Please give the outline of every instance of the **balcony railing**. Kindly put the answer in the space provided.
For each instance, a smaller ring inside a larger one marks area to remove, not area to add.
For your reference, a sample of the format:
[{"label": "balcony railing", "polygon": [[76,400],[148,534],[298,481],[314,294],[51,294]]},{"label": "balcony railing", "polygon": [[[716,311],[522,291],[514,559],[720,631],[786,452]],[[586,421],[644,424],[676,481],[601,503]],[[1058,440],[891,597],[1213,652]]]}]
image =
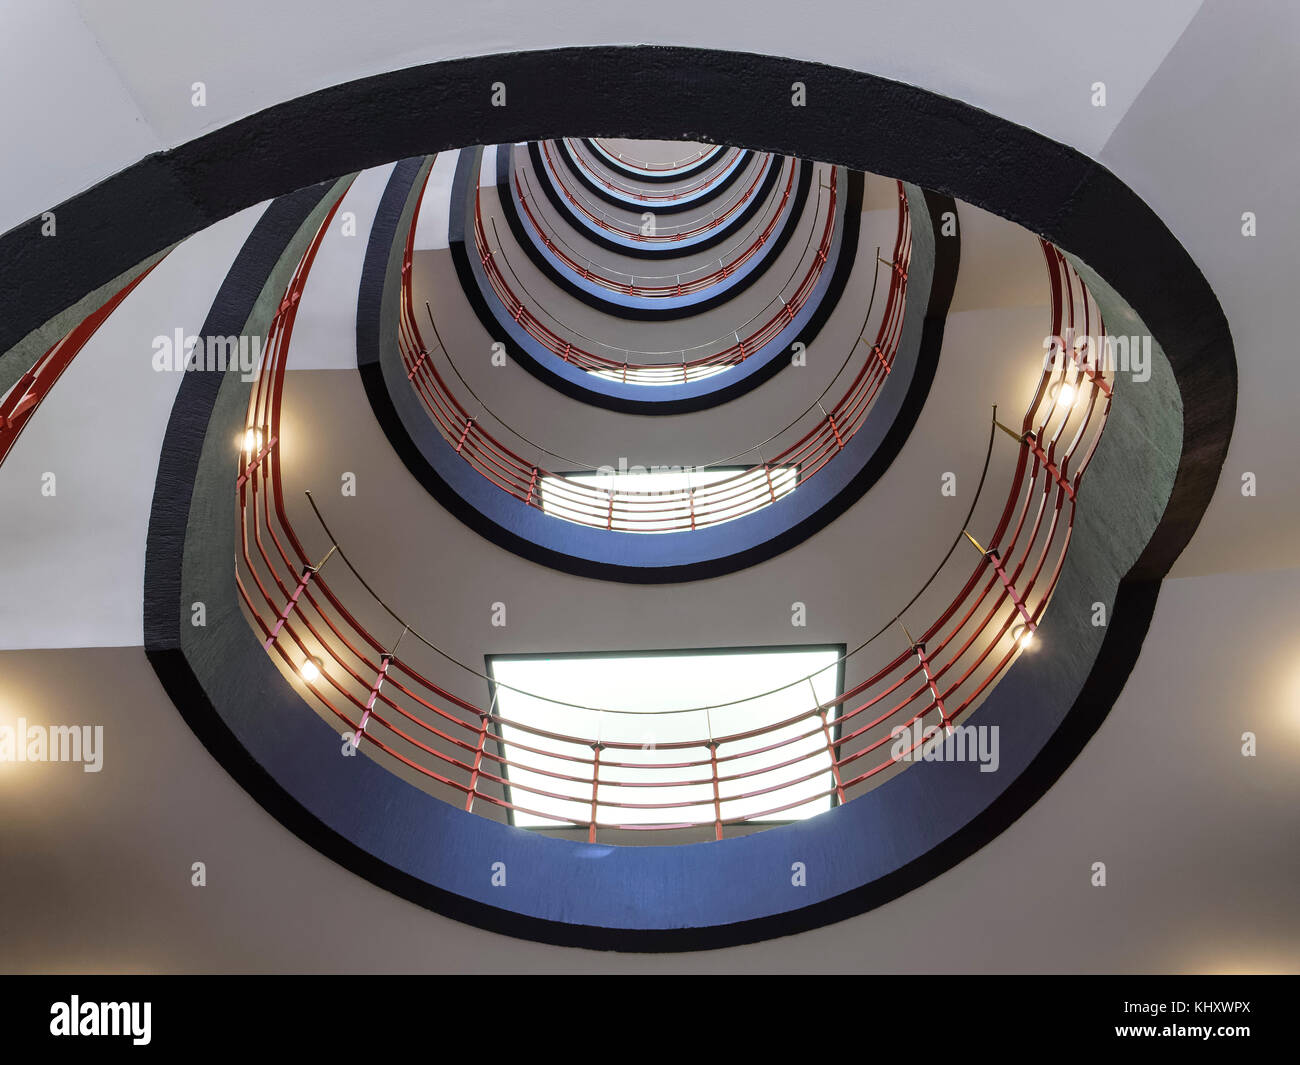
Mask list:
[{"label": "balcony railing", "polygon": [[[612,151],[593,137],[591,142],[599,153],[603,154],[607,159],[614,160],[628,169],[654,175],[667,173],[688,168],[721,151],[721,146],[709,145],[678,160],[666,163],[656,163],[637,159],[625,153]],[[733,148],[732,152],[739,151]]]},{"label": "balcony railing", "polygon": [[[437,428],[454,450],[492,483],[524,503],[571,522],[611,530],[655,532],[688,531],[730,521],[778,501],[777,479],[797,470],[796,486],[809,480],[841,451],[864,422],[892,367],[901,334],[906,298],[907,265],[911,250],[911,227],[905,192],[898,186],[899,226],[889,270],[888,294],[878,331],[842,396],[827,409],[822,398],[786,428],[746,451],[705,465],[735,466],[738,458],[749,460],[721,479],[669,492],[639,492],[626,486],[602,489],[586,479],[548,470],[543,457],[524,458],[483,425],[483,417],[471,413],[438,368],[439,354],[454,368],[430,314],[434,345],[427,345],[411,299],[412,235],[408,235],[402,277],[399,345],[407,376]],[[777,332],[786,327],[808,295],[806,289],[784,305]],[[516,301],[511,317],[523,325],[528,309]],[[486,270],[499,276],[494,254],[481,256]],[[861,331],[844,365],[855,355],[858,344],[868,344]],[[781,448],[774,442],[783,437],[794,441]],[[540,488],[547,486],[545,507]],[[503,302],[509,290],[500,286]]]},{"label": "balcony railing", "polygon": [[[735,157],[729,156],[727,165],[719,166],[703,178],[688,181],[684,188],[670,188],[664,191],[663,186],[654,186],[662,191],[649,191],[649,187],[639,187],[627,182],[614,181],[594,166],[584,153],[580,152],[569,138],[564,143],[567,155],[591,180],[619,196],[642,203],[673,203],[707,190],[730,172],[730,163]],[[547,157],[555,171],[553,156],[548,153]]]},{"label": "balcony railing", "polygon": [[[535,208],[536,197],[526,176],[517,171],[513,175],[516,196],[527,221],[537,238],[556,260],[583,280],[621,294],[643,298],[675,298],[700,292],[732,277],[770,241],[792,196],[797,164],[791,159],[786,185],[761,229],[756,235],[746,235],[718,257],[716,269],[711,263],[675,273],[657,274],[650,272],[633,274],[598,265],[546,226],[540,213]],[[833,209],[829,222],[833,227]]]},{"label": "balcony railing", "polygon": [[[780,165],[776,157],[769,157],[763,166],[758,168],[750,182],[733,195],[725,206],[709,208],[708,215],[678,224],[657,223],[653,232],[643,232],[640,221],[633,221],[592,203],[579,191],[570,188],[552,155],[550,142],[543,142],[540,146],[547,171],[555,187],[579,215],[595,227],[605,230],[635,244],[657,246],[683,242],[692,237],[718,229],[742,210],[761,185],[769,167]],[[796,160],[789,159],[784,162],[791,170],[786,186],[792,187]]]},{"label": "balcony railing", "polygon": [[824,215],[816,247],[810,243],[803,257],[808,266],[793,288],[769,305],[770,315],[755,327],[756,316],[744,325],[750,329],[743,338],[737,328],[730,342],[720,347],[713,341],[698,355],[693,348],[681,351],[681,362],[668,371],[665,366],[630,361],[631,352],[625,350],[622,360],[592,350],[597,344],[560,325],[564,332],[547,324],[521,297],[503,267],[507,268],[499,240],[494,244],[488,241],[479,202],[476,198],[475,227],[475,248],[488,283],[504,311],[530,336],[553,354],[582,370],[631,384],[656,384],[687,383],[742,363],[780,335],[811,296],[831,257],[838,192],[836,170],[832,169],[829,185],[819,191],[815,217],[822,218],[824,190],[825,194]]},{"label": "balcony railing", "polygon": [[0,399],[0,463],[2,463],[36,410],[83,347],[120,304],[164,258],[165,254],[111,296],[98,308],[79,322],[66,334],[57,341],[26,371]]},{"label": "balcony railing", "polygon": [[[669,710],[680,738],[655,745],[656,758],[646,759],[644,743],[610,739],[607,723],[624,711],[543,700],[593,724],[570,732],[539,729],[449,690],[428,675],[446,667],[473,683],[488,683],[484,673],[458,660],[386,604],[327,525],[314,500],[311,536],[321,547],[309,554],[285,507],[280,452],[286,371],[299,302],[322,241],[343,198],[340,194],[299,261],[275,312],[248,406],[246,446],[238,462],[233,495],[241,525],[234,579],[249,622],[262,637],[266,651],[301,678],[309,700],[344,726],[360,750],[470,811],[522,811],[560,827],[573,826],[595,841],[601,831],[691,829],[721,838],[728,827],[779,817],[820,797],[849,802],[901,762],[895,750],[883,758],[882,747],[897,745],[898,726],[952,731],[964,721],[1030,641],[1046,610],[1066,559],[1081,483],[1105,426],[1113,395],[1113,370],[1081,360],[1044,365],[1014,440],[1015,464],[1000,517],[982,545],[967,526],[985,489],[983,479],[952,546],[911,602],[843,657],[846,663],[870,648],[879,654],[889,634],[903,633],[884,665],[831,698],[820,698],[809,678],[795,678],[780,690],[809,687],[806,709],[758,729],[740,725],[746,705],[772,694],[767,691],[705,706]],[[1051,297],[1050,334],[1066,340],[1107,333],[1088,292],[1059,249],[1043,242]],[[141,278],[70,330],[5,400],[5,428],[21,428],[58,363],[65,365]],[[914,609],[923,592],[940,580],[960,587],[938,616]],[[656,802],[665,788],[707,788],[709,801]],[[588,812],[572,818],[539,808],[541,799],[563,802]],[[372,633],[362,617],[385,626],[384,639]],[[988,451],[1002,438],[990,427]],[[809,795],[808,783],[827,783]]]},{"label": "balcony railing", "polygon": [[[886,663],[832,698],[820,697],[807,678],[794,678],[782,689],[809,688],[806,710],[756,729],[744,726],[744,706],[771,693],[672,711],[677,739],[655,745],[655,758],[645,758],[645,743],[603,738],[626,731],[607,726],[621,710],[545,700],[590,724],[566,733],[511,719],[430,679],[434,669],[448,669],[474,683],[489,681],[481,671],[456,659],[382,601],[312,501],[317,550],[309,554],[285,507],[279,453],[285,370],[300,297],[331,211],[298,266],[275,318],[247,414],[255,445],[240,458],[235,492],[242,532],[236,579],[248,617],[270,654],[300,676],[309,699],[346,729],[357,748],[469,811],[520,811],[558,826],[576,827],[594,842],[604,830],[695,830],[720,839],[730,826],[779,818],[818,799],[851,801],[900,764],[898,726],[926,729],[901,755],[960,725],[1031,640],[1056,586],[1068,548],[1080,483],[1100,437],[1112,398],[1106,368],[1045,366],[1016,438],[1015,468],[1000,518],[981,546],[965,524],[954,532],[953,546],[915,597],[881,628],[844,656],[851,661],[870,646]],[[1052,335],[1104,332],[1085,288],[1058,250],[1044,243],[1052,296]],[[921,594],[939,579],[960,585],[948,606],[929,620],[913,609]],[[703,788],[710,799],[667,802],[655,798],[681,786]],[[368,630],[361,617],[383,619],[383,638]],[[554,802],[583,813],[559,817]],[[1001,437],[990,427],[988,454]]]},{"label": "balcony railing", "polygon": [[[537,319],[554,338],[563,338],[567,347],[557,351],[541,336],[534,337],[564,360],[596,376],[613,381],[642,386],[659,386],[689,383],[724,372],[756,353],[750,342],[767,334],[765,327],[780,330],[789,320],[788,304],[796,297],[802,279],[818,260],[825,229],[816,221],[829,204],[829,185],[819,185],[811,216],[814,220],[800,255],[774,297],[743,321],[704,342],[669,350],[638,350],[601,341],[560,318],[536,298],[515,269],[499,236],[494,219],[489,219],[496,264],[501,270],[505,288],[518,303],[535,312]],[[590,356],[594,354],[601,362],[592,363]]]}]

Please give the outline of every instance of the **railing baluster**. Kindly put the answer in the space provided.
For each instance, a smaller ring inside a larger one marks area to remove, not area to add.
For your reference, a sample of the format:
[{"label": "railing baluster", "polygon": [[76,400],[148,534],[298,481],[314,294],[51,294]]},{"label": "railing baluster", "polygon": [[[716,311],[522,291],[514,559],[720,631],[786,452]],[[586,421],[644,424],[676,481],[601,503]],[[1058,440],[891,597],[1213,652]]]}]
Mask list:
[{"label": "railing baluster", "polygon": [[[472,812],[473,803],[477,792],[477,785],[480,775],[490,717],[495,711],[499,690],[494,685],[491,703],[488,710],[479,712],[480,724],[477,737],[475,753],[465,807],[467,812]],[[498,748],[498,756],[502,752]]]},{"label": "railing baluster", "polygon": [[589,828],[589,843],[596,843],[596,830],[600,758],[600,753],[603,748],[603,744],[596,742],[591,745],[593,750],[593,771],[592,794]]},{"label": "railing baluster", "polygon": [[373,712],[374,707],[387,674],[392,655],[385,652],[381,657],[381,664],[375,680],[370,689],[368,699],[354,736],[353,747],[359,749],[361,741],[366,734],[366,729]]},{"label": "railing baluster", "polygon": [[1036,624],[1027,609],[1021,597],[1003,568],[999,554],[996,548],[984,549],[968,531],[962,530],[967,538],[983,555],[991,564],[1004,588],[1024,622],[1027,632],[1031,634],[1036,634]]},{"label": "railing baluster", "polygon": [[280,632],[295,608],[299,598],[312,578],[334,553],[338,546],[334,544],[318,565],[304,565],[298,583],[264,643],[264,649],[269,651],[273,645]]},{"label": "railing baluster", "polygon": [[711,738],[706,742],[710,755],[714,815],[715,839],[720,841],[723,837],[723,831],[720,806],[719,770],[717,756],[717,742]]},{"label": "railing baluster", "polygon": [[1005,433],[1022,445],[1028,447],[1037,462],[1042,466],[1057,485],[1071,501],[1075,501],[1075,490],[1067,475],[1053,463],[1039,441],[1037,435],[1030,430],[1019,434],[996,419],[994,424]]},{"label": "railing baluster", "polygon": [[818,406],[826,417],[837,444],[837,449],[842,450],[844,446],[843,440],[832,412],[827,412],[819,399]]},{"label": "railing baluster", "polygon": [[931,668],[931,663],[926,651],[926,644],[922,641],[915,641],[900,617],[899,622],[909,642],[911,652],[916,655],[926,680],[927,687],[932,697],[933,704],[939,711],[942,724],[948,734],[952,734],[952,718],[948,715]]},{"label": "railing baluster", "polygon": [[836,794],[840,805],[845,803],[845,796],[836,747],[829,728],[828,717],[828,710],[822,706],[817,696],[812,676],[808,680],[814,701],[816,712],[819,716],[830,759]]},{"label": "railing baluster", "polygon": [[456,453],[460,454],[464,446],[467,441],[475,422],[473,417],[467,419],[464,427],[455,448]]},{"label": "railing baluster", "polygon": [[409,630],[409,625],[405,625],[392,648],[381,655],[381,662],[377,676],[370,689],[368,699],[354,737],[353,745],[354,749],[358,749],[362,739],[366,733],[366,729],[382,687],[387,677],[390,665],[395,655],[398,645]]},{"label": "railing baluster", "polygon": [[244,470],[237,476],[236,488],[242,488],[252,474],[260,465],[270,453],[272,449],[278,442],[278,435],[272,435],[259,453],[248,461]]}]

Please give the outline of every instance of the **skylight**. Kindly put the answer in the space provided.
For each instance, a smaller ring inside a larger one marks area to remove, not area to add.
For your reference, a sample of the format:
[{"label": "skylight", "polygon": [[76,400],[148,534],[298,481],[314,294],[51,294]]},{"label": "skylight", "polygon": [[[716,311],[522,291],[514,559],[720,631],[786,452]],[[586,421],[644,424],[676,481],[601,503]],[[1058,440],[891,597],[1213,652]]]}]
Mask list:
[{"label": "skylight", "polygon": [[[601,753],[596,819],[602,825],[713,823],[715,816],[707,740],[761,729],[808,712],[841,692],[840,646],[509,656],[490,657],[497,712],[512,723],[501,726],[502,755],[509,762],[510,802],[534,812],[514,810],[513,823],[521,827],[558,827],[565,823],[587,824],[591,817],[593,751],[588,743],[564,743],[529,731],[635,744],[634,749],[605,748]],[[765,821],[800,820],[831,808],[834,783],[828,750],[817,716],[805,716],[797,723],[751,738],[718,744],[721,820],[755,817],[785,805],[790,807],[760,818]],[[621,711],[601,713],[548,702],[546,698]],[[707,711],[657,712],[737,701],[745,701]],[[529,787],[566,796],[558,799],[525,790]],[[774,768],[802,755],[812,755],[807,760]],[[617,803],[652,805],[654,809],[635,809]],[[664,748],[666,744],[685,741],[692,746]],[[524,746],[545,749],[547,755],[524,750]]]},{"label": "skylight", "polygon": [[613,381],[652,386],[676,385],[705,379],[739,366],[739,362],[716,362],[687,367],[684,371],[680,364],[645,364],[616,369],[602,369],[588,370],[592,375]]},{"label": "skylight", "polygon": [[798,466],[745,467],[631,467],[542,477],[540,492],[540,509],[551,515],[580,523],[602,525],[617,531],[652,533],[697,528],[729,520],[772,503],[795,489],[798,483]]}]

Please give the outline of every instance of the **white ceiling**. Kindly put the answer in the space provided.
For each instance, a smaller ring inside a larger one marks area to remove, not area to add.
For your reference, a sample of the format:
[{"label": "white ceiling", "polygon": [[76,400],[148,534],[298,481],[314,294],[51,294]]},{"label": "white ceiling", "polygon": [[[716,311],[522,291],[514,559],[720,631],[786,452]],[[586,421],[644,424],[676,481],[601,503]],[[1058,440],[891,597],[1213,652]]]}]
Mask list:
[{"label": "white ceiling", "polygon": [[[471,10],[452,0],[372,0],[343,14],[311,0],[240,0],[179,4],[166,0],[9,0],[0,12],[0,85],[8,98],[42,101],[37,114],[17,109],[0,114],[0,133],[11,161],[0,181],[0,228],[7,229],[153,150],[165,149],[277,103],[338,83],[393,69],[448,58],[573,45],[654,43],[718,47],[801,58],[868,71],[933,89],[1007,117],[1095,155],[1198,8],[1198,0],[1093,0],[1086,12],[1024,0],[988,0],[978,5],[930,1],[902,4],[885,0],[809,0],[794,7],[782,0],[662,1],[652,5],[596,5],[580,0],[555,0],[544,5],[508,0],[481,0]],[[1100,79],[1108,84],[1107,108],[1090,106],[1090,85]],[[207,86],[207,107],[191,106],[191,86],[200,80]]]},{"label": "white ceiling", "polygon": [[[148,520],[163,436],[183,374],[153,370],[154,337],[199,334],[220,282],[262,211],[256,206],[220,222],[183,243],[161,261],[99,329],[65,371],[0,467],[0,542],[10,549],[0,553],[0,646],[12,648],[137,645],[143,642],[142,593]],[[42,475],[53,472],[55,496],[42,495]]]}]

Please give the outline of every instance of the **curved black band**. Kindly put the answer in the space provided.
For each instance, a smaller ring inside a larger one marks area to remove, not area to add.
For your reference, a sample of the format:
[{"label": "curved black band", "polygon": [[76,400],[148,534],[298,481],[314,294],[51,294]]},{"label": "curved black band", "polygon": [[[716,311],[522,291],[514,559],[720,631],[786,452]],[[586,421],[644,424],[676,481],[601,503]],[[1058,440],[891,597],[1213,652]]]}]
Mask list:
[{"label": "curved black band", "polygon": [[722,179],[717,181],[696,198],[684,200],[671,200],[655,201],[658,205],[653,207],[630,198],[621,197],[597,182],[574,162],[568,151],[557,146],[558,161],[567,174],[584,187],[587,191],[607,204],[620,209],[637,212],[644,210],[653,210],[655,214],[667,216],[707,207],[737,183],[759,153],[745,151],[739,160]]},{"label": "curved black band", "polygon": [[[632,248],[607,237],[595,228],[580,228],[583,237],[595,245],[620,254],[635,253],[638,257],[650,260],[671,259],[708,250],[733,237],[736,232],[747,224],[769,199],[780,177],[781,166],[773,165],[769,170],[748,204],[709,234],[684,248],[643,246]],[[569,205],[550,181],[542,182],[542,191],[555,210],[565,217],[573,217],[573,207]],[[529,145],[530,160],[536,173],[541,163],[540,153],[535,153],[535,145]]]},{"label": "curved black band", "polygon": [[[685,386],[628,387],[577,370],[564,374],[559,358],[548,351],[534,352],[510,335],[500,302],[488,293],[476,272],[468,242],[473,240],[466,187],[470,180],[470,171],[458,169],[449,236],[449,248],[463,295],[486,330],[493,336],[501,335],[508,352],[522,367],[561,393],[602,408],[630,414],[663,415],[690,413],[721,405],[761,385],[790,363],[784,356],[787,349],[780,335],[754,353],[738,367]],[[864,176],[857,171],[848,174],[841,238],[829,278],[798,333],[804,344],[811,344],[838,305],[856,263],[864,189]],[[469,166],[462,154],[461,167]]]},{"label": "curved black band", "polygon": [[621,175],[631,179],[652,183],[668,183],[685,180],[706,172],[709,168],[718,164],[718,153],[714,153],[689,168],[660,173],[635,170],[614,159],[595,145],[591,137],[582,137],[581,140],[592,154]]},{"label": "curved black band", "polygon": [[[1087,639],[1086,610],[1055,610],[1045,620],[1048,643],[1032,661],[1023,661],[989,699],[1029,717],[1040,716],[1064,678],[1068,712],[1037,755],[980,813],[929,849],[875,879],[809,904],[745,919],[678,927],[612,927],[543,918],[443,888],[372,852],[351,804],[367,793],[392,819],[413,796],[411,788],[377,764],[361,762],[339,775],[338,735],[317,719],[274,667],[233,602],[228,551],[235,535],[229,506],[222,506],[225,535],[212,536],[211,505],[229,501],[229,456],[205,450],[208,510],[191,515],[186,471],[195,470],[202,432],[213,412],[213,388],[193,389],[179,400],[168,428],[155,499],[154,518],[181,517],[211,550],[197,561],[219,603],[221,629],[186,651],[151,637],[146,648],[151,664],[193,729],[223,766],[274,816],[322,853],[376,884],[438,912],[494,931],[562,945],[638,951],[698,950],[729,946],[801,931],[862,912],[911,890],[977,850],[1023,813],[1063,771],[1103,720],[1135,661],[1155,605],[1157,583],[1121,580],[1111,603],[1111,620],[1102,637]],[[281,292],[269,283],[270,251],[291,226],[256,231],[223,285],[209,321],[241,322],[259,287]],[[1103,552],[1070,567],[1057,597],[1076,607],[1102,591],[1088,579],[1119,539],[1135,543],[1138,530],[1113,531],[1103,517],[1091,519],[1085,551]],[[1149,443],[1147,422],[1131,416],[1116,427],[1127,437],[1096,470],[1104,479],[1127,476],[1129,447]],[[806,853],[809,834],[774,829],[747,840],[772,846],[766,866]],[[186,543],[151,535],[150,581],[181,565]],[[950,809],[961,790],[985,779],[977,770],[941,765],[945,779],[937,781]],[[501,827],[448,807],[426,795],[421,802],[449,810],[451,823],[500,832]],[[569,889],[564,878],[531,876],[528,894],[552,897]],[[652,864],[672,850],[707,859],[712,847],[689,846],[678,848],[630,848]],[[157,594],[152,601],[167,614],[178,645],[182,604]],[[867,809],[870,795],[804,826]],[[529,866],[542,856],[530,845],[509,858]],[[543,839],[550,858],[566,856],[575,848]],[[418,173],[419,161],[409,161],[401,178],[408,192]],[[906,785],[919,784],[926,768],[918,765],[898,779]],[[1008,734],[1007,752],[1028,730],[1023,719]],[[631,889],[611,867],[609,888],[616,893]],[[264,763],[247,746],[250,723],[263,752]],[[441,857],[459,869],[462,853],[452,844]],[[871,840],[850,832],[845,845],[870,848]],[[324,796],[334,797],[333,821],[318,808]],[[386,208],[408,204],[398,185]],[[341,803],[351,829],[336,828]],[[264,735],[278,736],[279,763]],[[1076,694],[1068,678],[1087,670]],[[216,426],[216,438],[231,436],[230,424]],[[242,417],[243,403],[227,408],[227,416]],[[902,803],[918,817],[915,801],[903,794]],[[417,832],[416,852],[431,850]],[[385,820],[361,819],[363,828]],[[399,824],[396,835],[412,845]],[[350,781],[355,792],[338,793]]]},{"label": "curved black band", "polygon": [[[834,460],[837,468],[774,504],[712,529],[660,533],[650,536],[588,528],[551,517],[497,488],[455,454],[416,399],[393,351],[387,351],[381,328],[382,307],[393,307],[392,286],[401,282],[391,271],[391,247],[400,237],[395,226],[411,194],[421,160],[405,160],[397,166],[382,197],[365,257],[357,313],[357,365],[375,416],[399,457],[425,489],[463,523],[504,548],[540,564],[582,576],[640,584],[671,583],[715,577],[748,567],[784,552],[833,522],[882,476],[905,443],[923,407],[935,373],[960,257],[960,237],[934,237],[932,260],[913,263],[911,284],[921,292],[929,285],[927,303],[919,314],[910,306],[905,310],[904,341],[885,389],[863,426]],[[955,208],[952,199],[925,193],[926,218],[913,206],[914,228],[939,234],[942,214]],[[799,333],[810,345],[838,301],[838,291],[827,297]],[[860,217],[862,175],[854,174],[847,209]],[[462,245],[456,257],[464,286],[476,284]],[[776,369],[789,363],[784,346],[773,361]],[[856,247],[856,228],[852,244],[843,254],[851,263]],[[473,159],[461,163],[473,171]]]},{"label": "curved black band", "polygon": [[[497,188],[500,207],[516,244],[545,277],[573,298],[602,313],[611,313],[623,318],[651,321],[680,320],[704,313],[737,297],[765,276],[789,243],[801,220],[809,199],[814,167],[810,161],[797,161],[798,173],[792,200],[773,234],[743,273],[736,267],[734,279],[711,286],[698,300],[662,308],[623,304],[606,298],[599,292],[581,287],[539,248],[515,204],[511,184],[513,169],[508,156],[497,150]],[[451,212],[456,216],[467,208],[459,196],[453,195]],[[621,248],[619,254],[642,258],[637,248]],[[859,215],[846,215],[846,225],[857,225]],[[765,180],[765,192],[770,198],[775,181]],[[780,168],[774,168],[767,178],[779,178]],[[842,199],[836,213],[846,214]],[[557,195],[547,182],[548,196]],[[700,250],[692,246],[686,253],[690,254]]]}]

